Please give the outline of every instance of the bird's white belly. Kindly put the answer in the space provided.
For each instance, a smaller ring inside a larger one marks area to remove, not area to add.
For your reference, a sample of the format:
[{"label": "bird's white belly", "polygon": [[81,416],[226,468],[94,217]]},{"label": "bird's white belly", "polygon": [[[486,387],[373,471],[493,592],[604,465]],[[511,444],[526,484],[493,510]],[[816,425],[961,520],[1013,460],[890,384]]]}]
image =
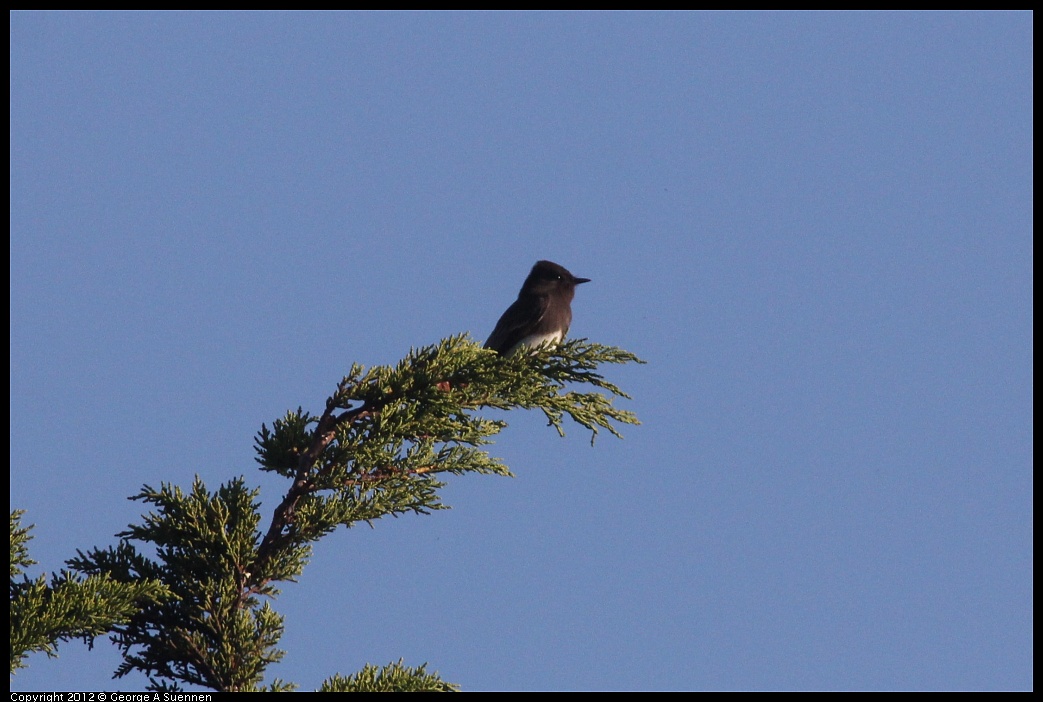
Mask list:
[{"label": "bird's white belly", "polygon": [[523,338],[514,348],[525,346],[534,348],[544,343],[555,344],[561,341],[564,335],[560,332],[556,332],[543,334],[533,334]]}]

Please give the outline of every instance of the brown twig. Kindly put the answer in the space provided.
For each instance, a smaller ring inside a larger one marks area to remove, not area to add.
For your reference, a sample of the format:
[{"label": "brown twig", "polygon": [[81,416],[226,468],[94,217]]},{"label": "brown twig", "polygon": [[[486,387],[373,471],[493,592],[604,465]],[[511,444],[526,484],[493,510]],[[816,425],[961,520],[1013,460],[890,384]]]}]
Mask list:
[{"label": "brown twig", "polygon": [[312,443],[299,459],[294,481],[284,498],[276,508],[269,528],[258,549],[257,562],[253,572],[258,574],[264,570],[264,566],[285,534],[284,531],[294,524],[296,506],[300,499],[311,491],[313,482],[309,476],[313,467],[335,437],[337,428],[344,424],[375,414],[378,410],[374,409],[371,403],[367,402],[359,407],[334,416],[335,405],[328,406],[319,420]]},{"label": "brown twig", "polygon": [[347,479],[341,484],[345,487],[351,487],[379,481],[394,475],[422,475],[433,471],[437,469],[438,465],[428,465],[406,470],[398,469],[392,466],[383,466],[370,473],[358,475],[357,477]]}]

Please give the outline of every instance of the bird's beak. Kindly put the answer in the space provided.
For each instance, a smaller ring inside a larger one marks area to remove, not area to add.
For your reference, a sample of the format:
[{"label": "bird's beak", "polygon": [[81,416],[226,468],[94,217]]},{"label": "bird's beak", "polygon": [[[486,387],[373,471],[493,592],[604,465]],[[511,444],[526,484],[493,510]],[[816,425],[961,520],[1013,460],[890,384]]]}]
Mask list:
[{"label": "bird's beak", "polygon": [[577,278],[573,277],[573,283],[577,285],[591,281],[591,279],[585,278]]}]

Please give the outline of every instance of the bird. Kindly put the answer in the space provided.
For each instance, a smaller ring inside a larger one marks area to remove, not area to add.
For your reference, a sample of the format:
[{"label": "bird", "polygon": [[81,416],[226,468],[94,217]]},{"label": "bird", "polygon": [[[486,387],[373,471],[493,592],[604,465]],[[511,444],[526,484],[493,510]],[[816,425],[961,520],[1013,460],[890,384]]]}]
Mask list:
[{"label": "bird", "polygon": [[571,324],[572,318],[571,305],[577,285],[590,282],[590,279],[576,277],[561,265],[545,260],[540,260],[535,264],[526,278],[515,302],[503,313],[485,344],[485,348],[492,349],[504,356],[509,355],[521,347],[536,347],[543,343],[558,343],[564,338]]}]

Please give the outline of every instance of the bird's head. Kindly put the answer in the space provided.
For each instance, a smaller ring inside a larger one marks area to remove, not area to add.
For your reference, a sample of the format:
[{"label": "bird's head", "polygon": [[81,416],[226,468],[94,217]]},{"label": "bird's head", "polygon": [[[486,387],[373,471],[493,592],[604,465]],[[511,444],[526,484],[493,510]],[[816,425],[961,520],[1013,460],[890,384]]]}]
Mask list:
[{"label": "bird's head", "polygon": [[571,299],[576,286],[591,281],[587,278],[579,278],[575,276],[562,266],[550,261],[542,260],[536,263],[525,281],[521,291],[521,295],[549,295],[557,291],[562,291]]}]

